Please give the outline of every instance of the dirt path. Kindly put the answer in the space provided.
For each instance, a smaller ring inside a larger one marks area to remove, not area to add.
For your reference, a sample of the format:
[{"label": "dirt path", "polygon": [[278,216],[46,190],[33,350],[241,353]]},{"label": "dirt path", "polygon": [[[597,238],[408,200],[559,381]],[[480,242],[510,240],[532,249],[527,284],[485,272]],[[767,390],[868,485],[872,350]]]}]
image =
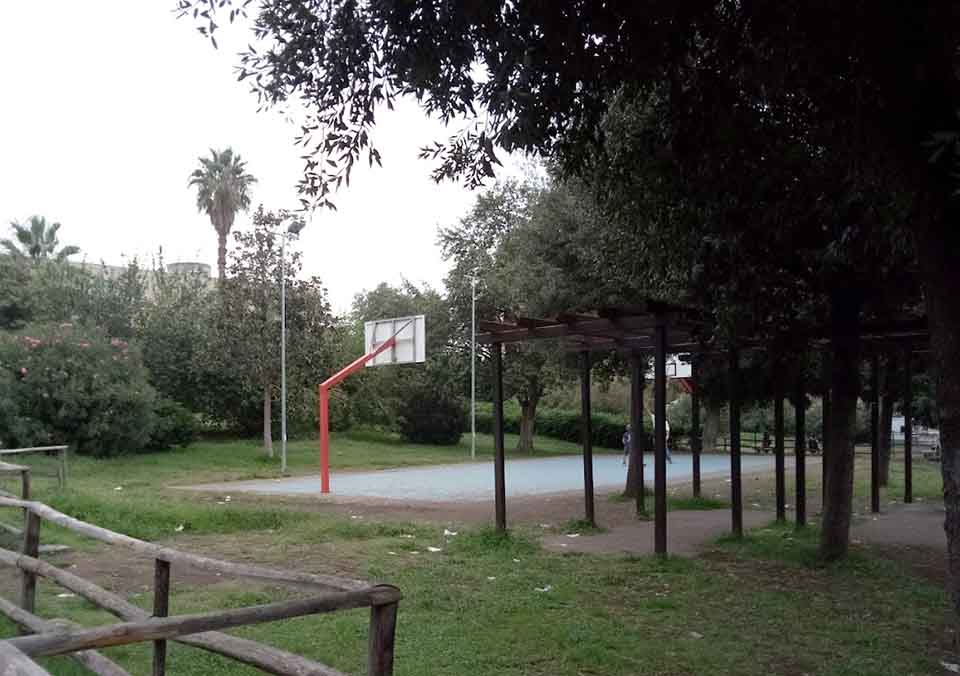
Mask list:
[{"label": "dirt path", "polygon": [[[552,535],[542,539],[543,546],[550,551],[592,553],[627,553],[639,555],[653,554],[655,525],[652,521],[635,522],[631,524],[617,526],[604,533],[572,537],[568,534]],[[693,556],[700,552],[704,545],[730,532],[731,519],[729,510],[674,511],[668,514],[667,535],[667,552],[676,555]],[[776,514],[758,511],[744,511],[744,528],[759,527],[771,521]]]}]

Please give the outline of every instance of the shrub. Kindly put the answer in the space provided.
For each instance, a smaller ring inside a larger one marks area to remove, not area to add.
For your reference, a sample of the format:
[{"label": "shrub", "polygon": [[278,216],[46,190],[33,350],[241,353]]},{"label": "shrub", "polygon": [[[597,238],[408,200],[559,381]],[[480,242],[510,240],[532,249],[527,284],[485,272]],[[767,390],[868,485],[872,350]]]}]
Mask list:
[{"label": "shrub", "polygon": [[70,323],[57,326],[34,326],[15,334],[3,334],[0,339],[0,442],[9,446],[20,446],[68,443],[79,453],[104,456],[140,450],[147,446],[157,422],[157,397],[137,354],[125,341],[109,338],[100,331],[75,329]]},{"label": "shrub", "polygon": [[457,395],[441,377],[429,372],[410,381],[404,389],[404,395],[398,404],[398,428],[402,437],[410,442],[443,445],[455,445],[459,442],[466,423],[466,418],[463,399]]},{"label": "shrub", "polygon": [[156,422],[147,445],[148,450],[164,450],[175,446],[184,447],[192,443],[196,436],[197,430],[197,423],[195,417],[186,407],[170,399],[161,398],[156,409]]},{"label": "shrub", "polygon": [[[576,443],[581,442],[581,421],[580,412],[558,409],[538,409],[536,419],[535,434]],[[592,442],[594,446],[615,449],[622,449],[622,436],[628,420],[626,416],[594,412],[591,417],[592,425]],[[485,433],[492,433],[493,429],[492,404],[477,402],[477,431]],[[520,409],[514,405],[504,405],[504,428],[507,433],[518,434],[520,425]],[[645,429],[645,435],[647,447],[650,443],[649,429]]]}]

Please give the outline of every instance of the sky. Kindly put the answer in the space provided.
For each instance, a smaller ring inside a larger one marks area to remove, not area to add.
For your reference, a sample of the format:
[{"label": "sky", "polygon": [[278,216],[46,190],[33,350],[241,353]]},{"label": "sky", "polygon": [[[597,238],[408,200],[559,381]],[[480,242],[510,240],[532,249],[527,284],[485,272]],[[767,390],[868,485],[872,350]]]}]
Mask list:
[{"label": "sky", "polygon": [[[235,76],[236,53],[249,38],[243,26],[219,36],[219,51],[197,33],[191,20],[175,18],[174,0],[42,0],[0,3],[0,50],[5,98],[0,114],[0,230],[7,237],[6,224],[38,214],[61,224],[61,242],[80,245],[87,260],[120,266],[133,257],[149,262],[162,246],[164,261],[201,261],[216,269],[216,236],[207,216],[197,212],[195,194],[187,184],[189,174],[209,148],[234,147],[258,179],[251,197],[269,209],[297,208],[296,184],[302,170],[292,122],[273,112],[257,112],[257,100]],[[439,121],[427,118],[413,101],[405,101],[380,119],[373,138],[382,153],[383,168],[355,168],[350,187],[336,195],[337,212],[318,211],[300,237],[305,275],[318,275],[328,288],[335,311],[346,312],[355,294],[385,281],[396,285],[404,278],[440,288],[447,268],[436,245],[437,226],[455,224],[469,209],[477,195],[454,183],[435,184],[429,177],[431,162],[416,159],[419,147],[450,134]],[[234,228],[249,228],[251,215],[240,213]],[[520,162],[508,162],[506,173],[520,172]]]}]

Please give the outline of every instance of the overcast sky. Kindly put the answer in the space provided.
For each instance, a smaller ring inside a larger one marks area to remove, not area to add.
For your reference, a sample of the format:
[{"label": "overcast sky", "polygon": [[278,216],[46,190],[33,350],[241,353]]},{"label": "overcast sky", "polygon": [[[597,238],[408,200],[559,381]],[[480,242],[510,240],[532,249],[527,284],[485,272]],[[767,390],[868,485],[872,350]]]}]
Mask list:
[{"label": "overcast sky", "polygon": [[[256,100],[235,77],[236,50],[248,36],[240,29],[222,38],[219,52],[194,31],[192,22],[175,18],[173,0],[33,0],[0,3],[0,61],[3,65],[4,104],[0,112],[0,227],[6,237],[6,223],[38,214],[62,223],[61,242],[80,245],[87,259],[122,265],[130,256],[149,258],[162,246],[166,261],[197,260],[216,266],[216,235],[206,215],[197,213],[194,194],[186,183],[199,155],[229,145],[240,153],[257,179],[252,199],[270,209],[297,207],[296,183],[303,167],[292,141],[296,128],[278,114],[256,113]],[[469,208],[476,195],[455,184],[435,185],[429,178],[431,163],[416,159],[418,147],[448,133],[438,121],[427,119],[412,101],[382,119],[374,137],[382,152],[384,168],[354,172],[349,189],[337,195],[338,212],[318,212],[301,237],[305,273],[322,277],[337,312],[347,310],[354,294],[384,281],[397,284],[402,277],[440,287],[446,267],[435,244],[437,226],[455,223]],[[234,228],[249,227],[249,215],[239,214]]]}]

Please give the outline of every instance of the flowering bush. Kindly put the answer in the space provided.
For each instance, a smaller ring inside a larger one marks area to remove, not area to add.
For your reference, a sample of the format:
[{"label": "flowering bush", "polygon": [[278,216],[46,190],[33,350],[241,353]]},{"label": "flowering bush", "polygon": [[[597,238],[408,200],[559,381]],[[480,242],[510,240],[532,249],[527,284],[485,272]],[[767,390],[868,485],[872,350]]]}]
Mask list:
[{"label": "flowering bush", "polygon": [[[77,328],[70,324],[27,327],[19,333],[0,335],[0,443],[6,446],[19,446],[69,443],[77,452],[99,456],[110,456],[169,444],[171,426],[162,424],[158,413],[161,403],[147,376],[138,353],[125,341],[113,339],[96,330]],[[153,438],[154,432],[161,432],[159,441]]]}]

